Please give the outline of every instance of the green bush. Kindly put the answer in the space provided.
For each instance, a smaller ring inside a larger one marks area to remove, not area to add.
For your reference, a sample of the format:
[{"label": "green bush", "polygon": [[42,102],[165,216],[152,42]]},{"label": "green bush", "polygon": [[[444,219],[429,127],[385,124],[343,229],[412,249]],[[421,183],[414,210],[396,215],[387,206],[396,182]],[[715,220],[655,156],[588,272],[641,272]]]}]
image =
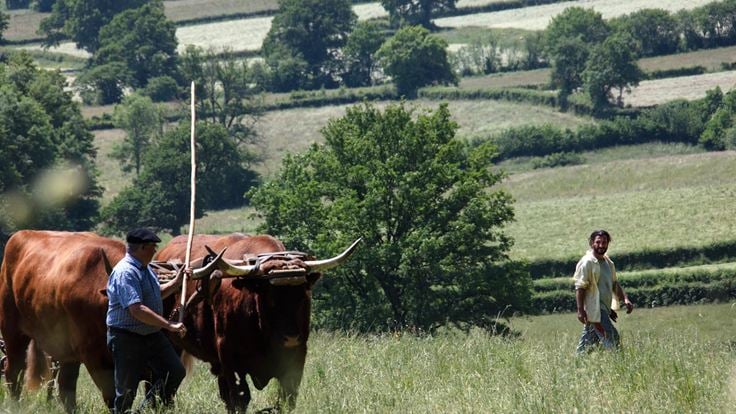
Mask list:
[{"label": "green bush", "polygon": [[159,76],[150,79],[146,87],[142,89],[142,94],[151,98],[152,101],[157,102],[162,102],[169,101],[177,97],[179,93],[179,89],[176,81],[173,77],[167,76]]}]

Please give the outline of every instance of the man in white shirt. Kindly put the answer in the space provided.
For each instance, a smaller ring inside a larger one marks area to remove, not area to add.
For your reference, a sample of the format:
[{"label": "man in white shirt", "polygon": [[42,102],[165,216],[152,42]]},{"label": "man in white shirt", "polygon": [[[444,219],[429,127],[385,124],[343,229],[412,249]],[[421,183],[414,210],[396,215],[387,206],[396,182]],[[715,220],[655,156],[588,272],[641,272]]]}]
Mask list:
[{"label": "man in white shirt", "polygon": [[589,242],[590,248],[577,264],[574,276],[576,292],[577,316],[579,321],[585,325],[577,349],[579,355],[599,343],[606,349],[613,349],[620,347],[620,338],[618,332],[613,324],[616,320],[619,300],[623,300],[629,314],[635,307],[623,290],[617,279],[614,264],[606,254],[611,238],[610,234],[604,230],[597,230],[590,235]]}]

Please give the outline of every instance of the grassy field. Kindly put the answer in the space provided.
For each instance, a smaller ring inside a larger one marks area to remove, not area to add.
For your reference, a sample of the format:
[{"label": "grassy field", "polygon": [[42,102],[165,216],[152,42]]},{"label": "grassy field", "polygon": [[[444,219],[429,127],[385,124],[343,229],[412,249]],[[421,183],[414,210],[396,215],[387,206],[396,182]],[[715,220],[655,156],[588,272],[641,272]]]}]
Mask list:
[{"label": "grassy field", "polygon": [[[268,158],[259,171],[267,176],[273,175],[279,168],[284,154],[288,152],[294,153],[304,151],[312,142],[321,142],[320,129],[331,119],[343,116],[348,105],[340,105],[315,108],[300,108],[268,112],[261,119],[256,128],[266,146],[264,152]],[[458,135],[463,137],[482,136],[522,123],[536,124],[549,123],[572,128],[588,120],[569,114],[558,112],[551,108],[498,101],[467,100],[449,101],[449,109],[460,126]],[[438,102],[420,100],[409,103],[429,108],[437,108]],[[376,107],[384,107],[387,103],[376,103]]]},{"label": "grassy field", "polygon": [[736,230],[732,217],[736,214],[736,206],[732,201],[736,194],[736,186],[731,179],[736,171],[736,152],[723,152],[636,159],[543,170],[512,175],[504,185],[515,198],[516,222],[508,226],[509,233],[517,240],[512,252],[513,257],[530,259],[549,258],[566,258],[583,253],[587,247],[587,235],[596,228],[607,228],[614,238],[610,251],[613,257],[619,252],[633,252],[644,248],[661,249],[676,247],[704,246],[716,241],[732,240]]},{"label": "grassy field", "polygon": [[[732,412],[736,379],[733,333],[736,329],[736,309],[734,304],[722,304],[637,310],[620,318],[619,328],[624,346],[621,352],[596,352],[583,357],[575,357],[574,352],[581,326],[572,314],[511,318],[511,326],[522,334],[516,339],[503,339],[475,331],[468,333],[447,332],[433,337],[420,337],[404,334],[376,336],[321,332],[313,333],[295,413],[322,413],[395,412],[418,413],[436,412],[453,413],[484,412],[533,413],[562,412],[715,413]],[[216,382],[204,364],[198,362],[179,390],[175,409],[157,411],[182,413],[225,412],[217,396]],[[57,403],[46,404],[42,394],[24,394],[20,404],[12,404],[4,386],[0,392],[0,411],[18,413],[63,412]],[[83,368],[79,389],[80,413],[102,412],[105,407]],[[254,391],[249,413],[273,407],[276,399],[276,388],[272,382],[264,391]]]},{"label": "grassy field", "polygon": [[637,11],[646,8],[658,8],[674,12],[683,9],[691,9],[702,6],[714,0],[694,0],[686,2],[678,0],[577,0],[573,1],[493,12],[451,17],[436,19],[435,23],[441,27],[454,27],[473,26],[503,28],[516,28],[530,30],[541,30],[545,28],[553,17],[560,13],[566,8],[576,6],[594,9],[602,14],[603,18],[608,19]]},{"label": "grassy field", "polygon": [[707,90],[712,89],[718,86],[725,92],[732,89],[736,86],[736,71],[726,71],[724,72],[708,73],[700,75],[687,76],[646,81],[642,81],[638,87],[632,88],[631,94],[624,94],[624,100],[625,104],[635,106],[650,106],[681,98],[686,99],[698,99],[704,97]]}]

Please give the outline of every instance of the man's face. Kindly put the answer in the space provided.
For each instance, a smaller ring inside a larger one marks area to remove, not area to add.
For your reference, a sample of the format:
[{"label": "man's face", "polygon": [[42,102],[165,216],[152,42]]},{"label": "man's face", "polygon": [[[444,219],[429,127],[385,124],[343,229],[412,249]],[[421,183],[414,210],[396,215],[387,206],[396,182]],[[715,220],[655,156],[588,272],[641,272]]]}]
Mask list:
[{"label": "man's face", "polygon": [[141,258],[145,263],[149,263],[152,259],[156,252],[157,248],[157,243],[145,243],[141,245],[140,250]]},{"label": "man's face", "polygon": [[603,256],[606,252],[608,247],[609,241],[607,237],[598,235],[591,243],[591,247],[597,256]]}]

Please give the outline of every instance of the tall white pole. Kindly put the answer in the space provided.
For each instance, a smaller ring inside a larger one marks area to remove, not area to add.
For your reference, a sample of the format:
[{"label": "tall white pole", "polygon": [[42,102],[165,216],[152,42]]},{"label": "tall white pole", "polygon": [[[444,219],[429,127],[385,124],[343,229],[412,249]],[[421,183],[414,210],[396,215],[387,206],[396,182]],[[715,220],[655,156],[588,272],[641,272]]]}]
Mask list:
[{"label": "tall white pole", "polygon": [[[185,260],[185,269],[190,269],[191,252],[195,225],[195,206],[196,184],[196,174],[195,131],[196,116],[195,105],[195,85],[192,80],[191,87],[191,136],[190,141],[191,163],[190,204],[190,215],[189,228]],[[186,300],[186,287],[187,277],[185,276],[182,282],[182,291],[180,299],[179,323],[183,321],[184,313],[184,307]]]}]

